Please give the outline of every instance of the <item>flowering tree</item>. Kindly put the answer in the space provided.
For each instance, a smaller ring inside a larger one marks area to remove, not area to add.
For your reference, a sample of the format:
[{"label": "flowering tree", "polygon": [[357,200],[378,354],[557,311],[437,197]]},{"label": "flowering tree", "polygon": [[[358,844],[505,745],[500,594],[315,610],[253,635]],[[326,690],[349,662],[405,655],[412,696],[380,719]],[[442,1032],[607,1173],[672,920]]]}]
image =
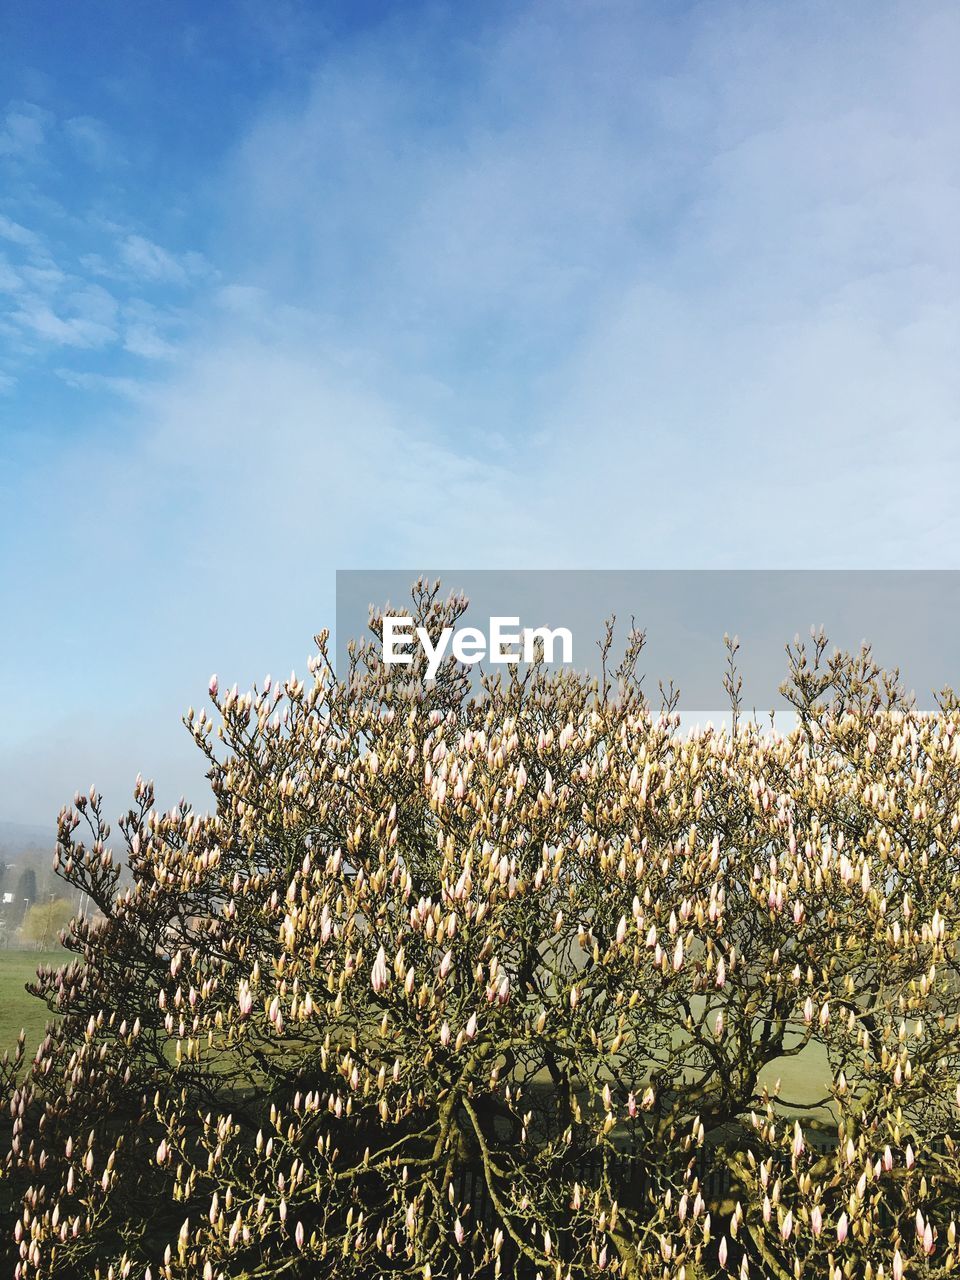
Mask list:
[{"label": "flowering tree", "polygon": [[[216,810],[156,812],[150,785],[137,781],[134,806],[120,823],[129,877],[111,851],[100,796],[79,797],[59,818],[59,872],[99,907],[100,923],[73,922],[66,941],[77,961],[39,976],[36,990],[61,1017],[11,1101],[15,1122],[8,1172],[24,1196],[12,1243],[19,1280],[47,1277],[547,1277],[945,1276],[957,1267],[958,1158],[960,711],[949,696],[935,715],[919,714],[865,653],[827,659],[824,639],[788,651],[796,728],[786,736],[743,723],[681,735],[672,709],[651,710],[639,686],[640,635],[612,671],[608,635],[602,681],[537,667],[471,694],[465,670],[449,659],[430,683],[419,666],[385,669],[375,635],[352,648],[348,672],[336,679],[321,634],[309,684],[295,678],[243,694],[209,687],[219,722],[191,710],[185,719],[208,763]],[[813,1143],[811,1124],[760,1085],[762,1069],[817,1041],[825,1052],[835,1146]],[[464,610],[419,584],[412,613],[434,635]],[[705,1147],[727,1190],[711,1197],[703,1180]]]}]

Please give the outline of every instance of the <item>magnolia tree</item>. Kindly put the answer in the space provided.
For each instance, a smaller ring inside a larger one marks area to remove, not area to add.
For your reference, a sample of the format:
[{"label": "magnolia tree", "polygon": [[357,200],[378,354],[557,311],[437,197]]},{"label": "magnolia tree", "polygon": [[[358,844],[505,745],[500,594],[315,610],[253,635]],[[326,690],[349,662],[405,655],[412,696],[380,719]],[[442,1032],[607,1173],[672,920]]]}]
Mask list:
[{"label": "magnolia tree", "polygon": [[[651,709],[639,686],[640,635],[612,670],[608,635],[600,681],[535,666],[472,693],[465,669],[448,659],[430,683],[419,666],[384,668],[375,616],[370,641],[352,647],[349,670],[335,678],[322,634],[309,673],[245,693],[209,686],[214,713],[189,711],[185,720],[208,761],[215,811],[156,810],[150,785],[138,781],[117,856],[95,791],[60,815],[59,873],[97,905],[99,922],[74,921],[65,937],[76,961],[39,975],[35,990],[59,1016],[11,1100],[14,1128],[6,1176],[23,1202],[10,1241],[18,1280],[46,1277],[556,1277],[944,1277],[957,1267],[958,1164],[960,711],[948,695],[936,714],[919,714],[868,656],[827,658],[824,639],[788,651],[796,727],[786,735],[739,720],[735,674],[733,730],[680,733],[673,707]],[[817,1142],[808,1114],[763,1089],[761,1071],[818,1041],[833,1143]],[[433,633],[455,622],[466,604],[419,585],[411,613]]]}]

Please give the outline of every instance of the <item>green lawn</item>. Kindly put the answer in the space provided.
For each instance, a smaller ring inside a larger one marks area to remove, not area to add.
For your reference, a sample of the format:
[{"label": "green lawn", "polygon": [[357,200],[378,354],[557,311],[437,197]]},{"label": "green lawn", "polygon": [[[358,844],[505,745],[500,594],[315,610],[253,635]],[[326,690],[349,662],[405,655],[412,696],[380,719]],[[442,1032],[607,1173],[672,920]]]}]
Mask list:
[{"label": "green lawn", "polygon": [[41,1041],[50,1015],[45,1005],[25,991],[25,984],[33,979],[38,966],[42,964],[60,966],[70,959],[69,953],[61,949],[41,952],[30,951],[0,950],[0,1058],[4,1050],[14,1048],[21,1027],[27,1031],[27,1051],[32,1054]]},{"label": "green lawn", "polygon": [[[60,966],[72,958],[64,949],[43,952],[0,950],[0,1057],[5,1049],[14,1047],[20,1028],[26,1028],[28,1053],[32,1054],[42,1039],[49,1014],[43,1003],[25,991],[25,984],[33,978],[38,964]],[[772,1088],[777,1077],[781,1077],[781,1096],[786,1103],[794,1102],[809,1105],[821,1098],[830,1074],[824,1050],[819,1044],[811,1043],[799,1056],[782,1059],[769,1065],[761,1074],[761,1081]],[[818,1119],[826,1119],[830,1113],[824,1109],[814,1113]]]},{"label": "green lawn", "polygon": [[[760,1082],[772,1091],[778,1078],[781,1085],[779,1095],[788,1110],[791,1102],[806,1108],[822,1100],[829,1087],[832,1077],[825,1049],[822,1044],[815,1041],[809,1044],[797,1055],[776,1060],[763,1069],[760,1074]],[[822,1106],[811,1113],[811,1117],[823,1121],[829,1119],[831,1113],[828,1107]]]}]

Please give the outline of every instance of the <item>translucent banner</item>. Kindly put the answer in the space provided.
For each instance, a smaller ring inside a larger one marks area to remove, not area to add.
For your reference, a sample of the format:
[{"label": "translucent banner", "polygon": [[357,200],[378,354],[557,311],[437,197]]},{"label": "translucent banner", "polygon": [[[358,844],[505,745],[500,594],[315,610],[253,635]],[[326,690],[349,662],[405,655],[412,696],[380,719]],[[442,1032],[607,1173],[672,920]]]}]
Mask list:
[{"label": "translucent banner", "polygon": [[464,593],[470,605],[447,637],[422,637],[437,653],[437,661],[452,654],[466,661],[476,674],[522,664],[538,636],[550,665],[568,664],[578,670],[599,674],[606,621],[615,618],[613,655],[621,651],[632,626],[646,633],[641,665],[649,698],[656,702],[661,682],[679,689],[678,709],[685,715],[720,715],[728,705],[723,683],[728,658],[724,636],[738,638],[737,666],[743,680],[742,701],[745,711],[761,714],[784,707],[778,690],[787,673],[785,646],[799,639],[811,646],[811,629],[826,633],[828,655],[836,649],[855,651],[868,642],[880,667],[899,670],[902,682],[924,710],[933,706],[936,692],[960,682],[960,571],[828,571],[484,570],[432,569],[428,570],[346,570],[337,573],[336,642],[338,669],[343,669],[347,641],[369,635],[371,608],[387,614],[389,657],[399,663],[421,641],[405,617],[412,611],[411,589],[418,579],[441,583],[440,596]]}]

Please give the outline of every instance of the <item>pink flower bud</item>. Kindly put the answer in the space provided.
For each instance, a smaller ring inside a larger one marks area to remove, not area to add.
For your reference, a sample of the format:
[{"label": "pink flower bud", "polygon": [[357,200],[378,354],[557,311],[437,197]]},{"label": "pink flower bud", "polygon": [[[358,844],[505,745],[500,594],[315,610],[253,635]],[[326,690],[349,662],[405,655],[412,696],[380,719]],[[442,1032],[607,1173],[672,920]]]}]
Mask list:
[{"label": "pink flower bud", "polygon": [[210,679],[208,688],[211,698],[216,698],[218,691],[218,678],[216,674],[213,674]]},{"label": "pink flower bud", "polygon": [[382,945],[379,949],[371,971],[371,985],[375,993],[380,993],[386,988],[388,981],[388,976],[385,952]]}]

